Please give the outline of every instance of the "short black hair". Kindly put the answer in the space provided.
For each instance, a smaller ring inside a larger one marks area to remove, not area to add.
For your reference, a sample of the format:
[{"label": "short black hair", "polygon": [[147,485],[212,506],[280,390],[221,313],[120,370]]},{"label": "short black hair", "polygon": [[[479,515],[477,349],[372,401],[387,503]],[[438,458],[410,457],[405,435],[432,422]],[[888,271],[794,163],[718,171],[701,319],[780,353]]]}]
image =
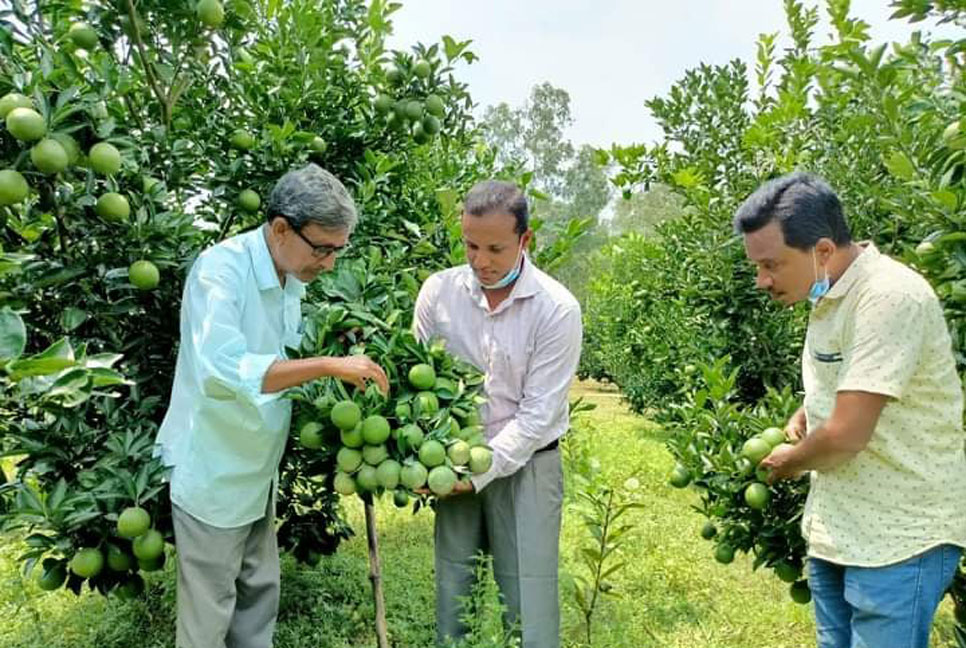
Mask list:
[{"label": "short black hair", "polygon": [[799,171],[770,180],[748,197],[738,210],[734,218],[734,230],[740,234],[754,233],[774,221],[779,222],[786,245],[801,250],[810,250],[821,238],[829,238],[840,246],[851,243],[852,236],[839,199],[829,185],[817,175]]},{"label": "short black hair", "polygon": [[497,213],[508,213],[516,219],[515,232],[519,235],[525,234],[529,227],[529,207],[525,196],[519,187],[510,182],[495,180],[485,180],[474,185],[466,195],[463,207],[464,213],[473,216],[482,216]]}]

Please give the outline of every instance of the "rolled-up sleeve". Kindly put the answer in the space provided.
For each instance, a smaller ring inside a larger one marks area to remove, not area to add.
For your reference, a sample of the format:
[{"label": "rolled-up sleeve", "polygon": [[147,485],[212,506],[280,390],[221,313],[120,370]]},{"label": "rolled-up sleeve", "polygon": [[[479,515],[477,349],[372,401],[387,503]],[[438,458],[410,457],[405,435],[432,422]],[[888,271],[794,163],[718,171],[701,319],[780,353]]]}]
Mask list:
[{"label": "rolled-up sleeve", "polygon": [[258,407],[273,401],[282,396],[285,392],[263,393],[262,388],[265,375],[272,364],[279,359],[279,355],[250,353],[241,328],[240,282],[230,268],[198,268],[189,275],[183,306],[194,348],[197,354],[194,365],[199,373],[198,377],[204,396],[217,400],[235,400]]},{"label": "rolled-up sleeve", "polygon": [[490,470],[471,479],[478,493],[495,479],[512,475],[526,464],[537,450],[553,441],[562,421],[567,421],[569,406],[569,389],[579,362],[582,338],[581,312],[579,306],[575,304],[556,308],[537,331],[534,348],[525,378],[523,396],[517,413],[491,440],[490,444],[493,449],[493,463]]}]

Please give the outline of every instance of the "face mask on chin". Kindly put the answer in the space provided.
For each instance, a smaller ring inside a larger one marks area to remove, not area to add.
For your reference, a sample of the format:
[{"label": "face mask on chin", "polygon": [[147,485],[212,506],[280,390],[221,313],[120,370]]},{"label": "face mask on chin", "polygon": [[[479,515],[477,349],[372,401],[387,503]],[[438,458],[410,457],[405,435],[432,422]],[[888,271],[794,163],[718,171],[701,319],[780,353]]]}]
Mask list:
[{"label": "face mask on chin", "polygon": [[510,285],[520,277],[524,246],[521,240],[521,245],[515,262],[513,267],[503,278],[492,284],[485,284],[480,282],[481,288],[488,290],[496,290],[504,288]]}]

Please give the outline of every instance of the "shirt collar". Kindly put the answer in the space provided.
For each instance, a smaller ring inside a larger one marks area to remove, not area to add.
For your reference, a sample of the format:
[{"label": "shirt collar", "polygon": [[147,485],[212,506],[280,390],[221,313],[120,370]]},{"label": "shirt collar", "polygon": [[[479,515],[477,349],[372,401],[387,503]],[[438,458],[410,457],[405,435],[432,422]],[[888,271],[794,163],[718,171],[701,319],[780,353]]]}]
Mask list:
[{"label": "shirt collar", "polygon": [[822,299],[838,299],[844,297],[855,283],[862,277],[868,273],[870,266],[882,255],[871,241],[869,242],[858,243],[864,249],[853,261],[825,295]]},{"label": "shirt collar", "polygon": [[[281,289],[277,271],[268,246],[265,234],[265,226],[261,226],[252,232],[252,239],[250,245],[248,246],[257,287],[261,291],[273,289]],[[289,273],[286,277],[284,292],[302,297],[305,293],[305,284]]]},{"label": "shirt collar", "polygon": [[[501,311],[507,307],[515,300],[532,297],[542,290],[537,274],[536,269],[526,253],[524,252],[521,272],[514,284],[510,294],[496,310]],[[467,265],[462,275],[462,283],[464,287],[473,297],[475,301],[485,309],[490,310],[483,289],[469,265]]]}]

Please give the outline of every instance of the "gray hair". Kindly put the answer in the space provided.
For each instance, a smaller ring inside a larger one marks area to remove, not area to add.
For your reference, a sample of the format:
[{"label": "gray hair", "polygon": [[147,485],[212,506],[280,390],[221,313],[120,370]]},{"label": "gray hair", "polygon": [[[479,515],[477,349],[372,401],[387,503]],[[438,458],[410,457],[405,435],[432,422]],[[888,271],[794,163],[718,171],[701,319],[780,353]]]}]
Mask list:
[{"label": "gray hair", "polygon": [[497,213],[505,213],[514,216],[516,220],[515,233],[524,234],[529,229],[529,211],[526,198],[521,190],[514,184],[510,182],[494,180],[485,180],[478,183],[471,188],[464,200],[463,210],[466,215],[481,216]]},{"label": "gray hair", "polygon": [[775,220],[779,223],[786,245],[801,250],[808,250],[814,247],[821,238],[829,238],[840,246],[852,242],[852,236],[839,199],[829,185],[819,176],[804,172],[793,172],[769,181],[748,197],[738,210],[734,218],[734,226],[737,233],[746,234],[756,232]]},{"label": "gray hair", "polygon": [[358,220],[355,204],[345,187],[336,177],[316,164],[311,163],[299,169],[290,171],[278,180],[272,190],[267,203],[267,217],[269,221],[277,217],[282,217],[290,221],[293,227],[298,229],[311,222],[330,230],[353,230]]}]

